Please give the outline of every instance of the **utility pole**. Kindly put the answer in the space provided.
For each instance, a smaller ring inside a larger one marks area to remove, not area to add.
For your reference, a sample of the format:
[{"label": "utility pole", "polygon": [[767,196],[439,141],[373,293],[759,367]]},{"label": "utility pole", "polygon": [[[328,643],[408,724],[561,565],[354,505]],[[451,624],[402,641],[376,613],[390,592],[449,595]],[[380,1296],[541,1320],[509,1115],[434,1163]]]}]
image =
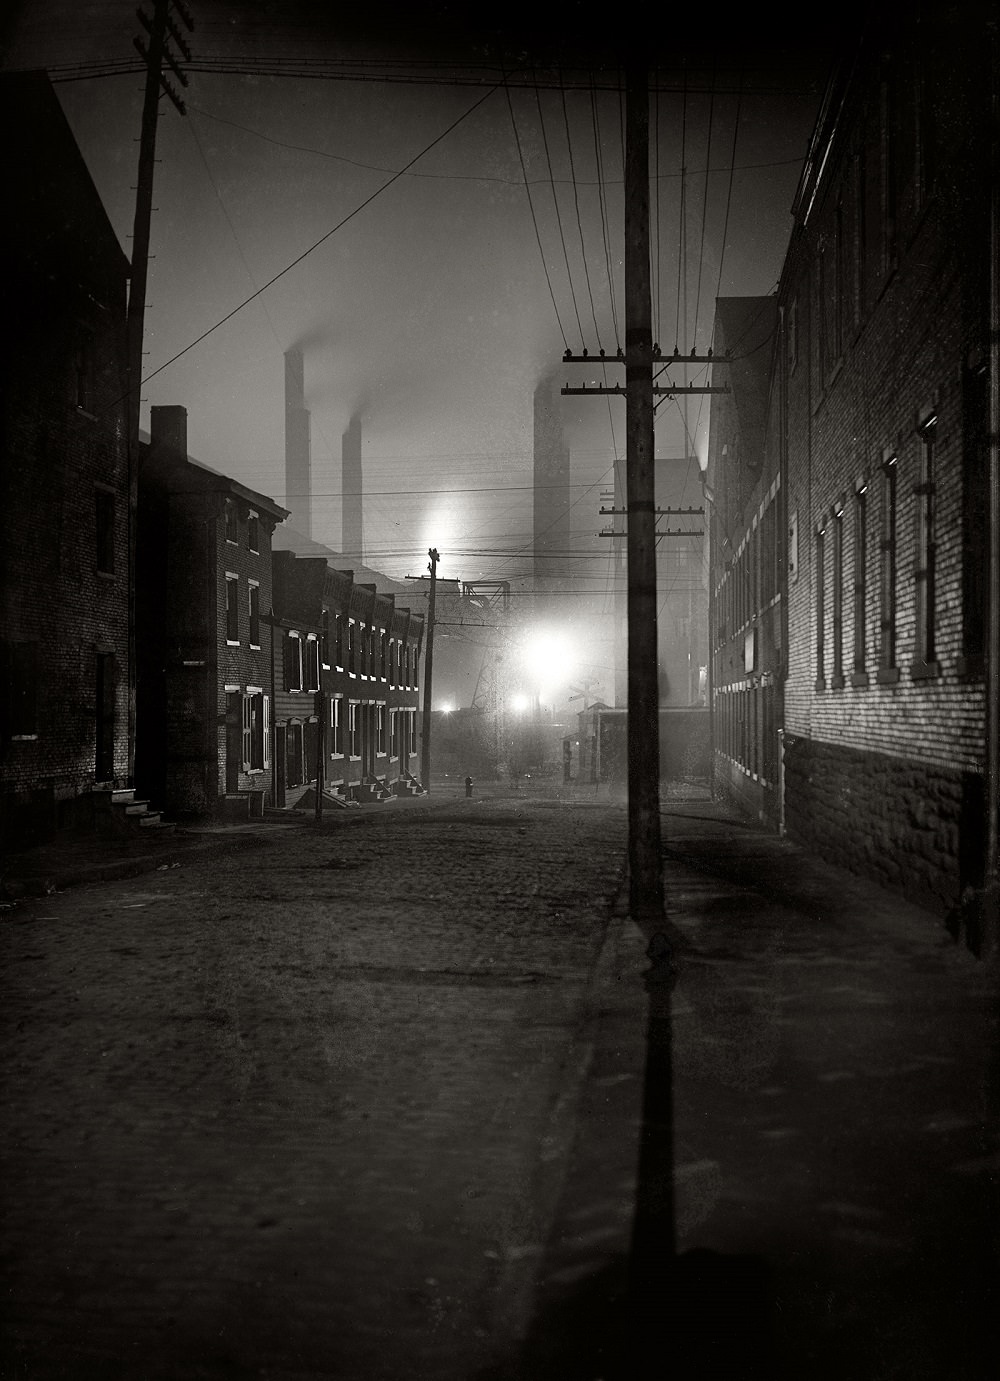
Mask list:
[{"label": "utility pole", "polygon": [[426,636],[426,647],[424,677],[424,692],[421,749],[421,783],[426,791],[430,793],[430,747],[433,659],[433,645],[436,592],[436,576],[437,564],[440,558],[436,548],[431,548],[428,553],[429,557],[430,584]]},{"label": "utility pole", "polygon": [[664,906],[660,841],[656,575],[655,554],[654,439],[649,220],[649,106],[646,68],[634,63],[626,73],[625,254],[626,489],[628,578],[627,585],[628,656],[628,844],[630,913],[636,921],[661,919]]},{"label": "utility pole", "polygon": [[[316,791],[314,817],[317,824],[322,823],[323,813],[323,796],[325,787],[326,739],[326,697],[321,687],[316,691],[315,702],[315,710],[317,717],[316,776]],[[322,679],[322,666],[320,666],[320,676]]]},{"label": "utility pole", "polygon": [[140,8],[136,13],[148,36],[148,44],[138,36],[133,43],[147,65],[141,128],[126,326],[128,531],[128,781],[134,782],[136,735],[136,543],[139,455],[139,438],[145,301],[147,284],[157,123],[162,89],[182,115],[186,114],[184,104],[162,70],[167,63],[183,87],[189,84],[167,44],[171,37],[185,60],[191,61],[191,54],[170,12],[172,6],[188,30],[193,31],[193,20],[180,0],[153,0],[153,16],[150,20]]}]

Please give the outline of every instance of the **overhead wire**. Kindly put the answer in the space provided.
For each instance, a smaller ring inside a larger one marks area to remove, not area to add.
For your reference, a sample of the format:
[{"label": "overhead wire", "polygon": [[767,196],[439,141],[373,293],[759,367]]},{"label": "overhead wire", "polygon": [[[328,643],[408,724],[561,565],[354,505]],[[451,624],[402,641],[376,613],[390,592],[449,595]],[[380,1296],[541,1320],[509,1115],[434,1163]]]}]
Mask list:
[{"label": "overhead wire", "polygon": [[579,199],[579,194],[572,148],[572,140],[565,91],[561,93],[571,180],[573,187],[574,204],[587,289],[598,348],[601,349],[601,340],[589,270]]},{"label": "overhead wire", "polygon": [[535,93],[540,129],[549,173],[549,177],[556,217],[557,226],[565,264],[569,289],[582,347],[584,340],[584,334],[574,288],[568,253],[554,177],[551,158],[539,91],[536,86]]}]

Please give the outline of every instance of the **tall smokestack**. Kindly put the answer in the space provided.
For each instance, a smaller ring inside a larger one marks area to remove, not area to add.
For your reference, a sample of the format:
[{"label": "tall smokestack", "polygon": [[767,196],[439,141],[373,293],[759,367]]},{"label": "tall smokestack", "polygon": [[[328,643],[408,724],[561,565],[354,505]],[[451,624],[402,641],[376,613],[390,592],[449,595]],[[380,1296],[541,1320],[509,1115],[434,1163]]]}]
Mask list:
[{"label": "tall smokestack", "polygon": [[307,537],[312,538],[312,512],[310,414],[304,403],[304,362],[302,349],[294,347],[285,352],[285,505],[291,512],[291,526]]},{"label": "tall smokestack", "polygon": [[570,549],[570,453],[563,440],[559,387],[555,376],[542,380],[535,389],[534,399],[533,552],[535,596],[548,592],[567,577],[566,562],[561,559]]},{"label": "tall smokestack", "polygon": [[353,415],[342,439],[342,535],[341,550],[363,563],[364,550],[363,517],[362,435],[360,417]]}]

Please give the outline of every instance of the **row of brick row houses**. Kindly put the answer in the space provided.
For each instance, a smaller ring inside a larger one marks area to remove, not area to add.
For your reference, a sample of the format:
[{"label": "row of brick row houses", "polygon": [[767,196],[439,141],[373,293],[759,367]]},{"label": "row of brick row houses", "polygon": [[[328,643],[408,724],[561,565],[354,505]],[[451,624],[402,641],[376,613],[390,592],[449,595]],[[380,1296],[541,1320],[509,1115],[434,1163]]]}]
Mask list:
[{"label": "row of brick row houses", "polygon": [[715,346],[732,353],[732,393],[713,409],[705,492],[711,503],[711,664],[715,782],[733,801],[838,863],[854,867],[948,914],[977,949],[981,890],[997,791],[988,726],[990,386],[996,391],[997,343],[990,340],[990,311],[996,312],[996,104],[996,32],[978,6],[916,6],[887,25],[874,21],[826,94],[793,209],[794,230],[775,296],[718,302]]},{"label": "row of brick row houses", "polygon": [[[294,806],[321,777],[331,804],[420,790],[411,773],[425,620],[323,558],[272,552],[272,535],[289,514],[273,500],[188,457],[186,409],[178,406],[152,408],[150,442],[140,447],[137,509],[130,514],[125,412],[126,391],[125,318],[128,266],[46,75],[20,74],[0,79],[4,113],[25,132],[12,149],[9,186],[20,214],[4,223],[8,270],[2,290],[9,344],[4,363],[0,650],[0,819],[4,840],[35,840],[62,828],[117,822],[156,823],[160,809],[176,820],[204,814],[247,814],[268,804]],[[129,520],[135,531],[135,579],[130,580]],[[130,669],[129,625],[134,599],[135,659]],[[130,742],[130,698],[134,692],[134,739]]]}]

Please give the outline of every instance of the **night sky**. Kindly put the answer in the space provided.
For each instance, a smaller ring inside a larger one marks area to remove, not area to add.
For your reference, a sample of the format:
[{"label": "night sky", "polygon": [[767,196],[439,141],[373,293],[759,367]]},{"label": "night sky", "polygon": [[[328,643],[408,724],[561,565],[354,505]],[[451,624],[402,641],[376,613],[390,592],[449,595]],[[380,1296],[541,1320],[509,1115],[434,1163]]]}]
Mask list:
[{"label": "night sky", "polygon": [[[422,572],[430,543],[442,552],[442,576],[518,578],[530,570],[532,395],[545,372],[581,383],[586,370],[560,364],[564,348],[614,351],[624,341],[622,147],[619,77],[626,36],[619,11],[574,5],[506,7],[471,25],[468,5],[379,6],[377,27],[319,4],[194,1],[186,119],[162,102],[149,276],[143,428],[150,403],[185,405],[192,456],[284,501],[283,351],[301,343],[312,422],[315,537],[340,546],[340,438],[354,414],[363,422],[365,561],[394,577]],[[640,47],[650,62],[654,331],[664,349],[708,348],[715,295],[767,293],[775,287],[791,226],[790,208],[837,35],[791,34],[714,6],[679,22],[668,7],[641,7]],[[142,80],[132,38],[139,30],[134,3],[32,1],[13,7],[3,67],[46,67],[124,249],[130,245]],[[609,589],[611,570],[598,509],[624,447],[624,401],[568,398],[563,411],[572,458],[574,557],[566,560],[567,590],[594,597]],[[685,423],[679,403],[663,403],[657,414],[657,454],[674,458],[706,450],[708,407],[693,401]],[[211,329],[279,273],[280,279],[215,330]],[[701,502],[696,464],[685,501]]]}]

